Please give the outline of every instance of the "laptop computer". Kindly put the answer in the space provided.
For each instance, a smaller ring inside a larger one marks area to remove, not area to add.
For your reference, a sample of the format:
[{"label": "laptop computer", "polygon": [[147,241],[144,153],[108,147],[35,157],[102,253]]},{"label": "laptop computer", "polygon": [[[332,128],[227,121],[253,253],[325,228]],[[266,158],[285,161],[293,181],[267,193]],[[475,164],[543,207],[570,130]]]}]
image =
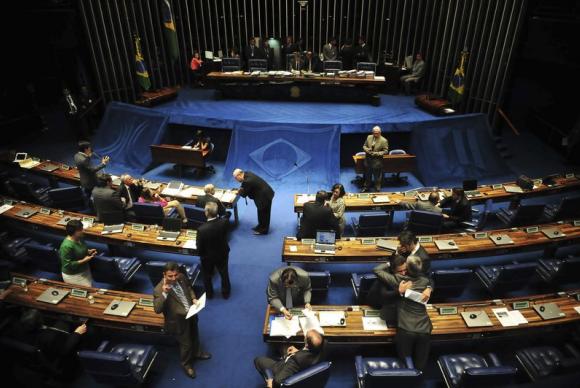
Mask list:
[{"label": "laptop computer", "polygon": [[533,306],[534,310],[540,315],[543,320],[547,320],[561,318],[566,316],[566,314],[560,310],[557,304],[553,303],[545,303],[543,304],[537,304]]},{"label": "laptop computer", "polygon": [[105,225],[101,233],[103,235],[119,233],[122,233],[124,228],[124,224],[119,224],[115,225]]},{"label": "laptop computer", "polygon": [[397,250],[399,244],[397,240],[391,239],[379,239],[376,243],[377,248],[382,249],[388,250],[393,252]]},{"label": "laptop computer", "polygon": [[104,311],[104,314],[118,316],[127,317],[135,306],[136,304],[135,302],[127,301],[113,300]]},{"label": "laptop computer", "polygon": [[182,224],[182,220],[178,218],[164,218],[162,225],[163,230],[160,231],[157,237],[157,240],[164,241],[176,241],[180,234]]},{"label": "laptop computer", "polygon": [[317,253],[335,254],[336,247],[335,245],[336,239],[336,235],[335,231],[317,231],[316,236],[316,240],[314,246],[314,252]]},{"label": "laptop computer", "polygon": [[504,185],[504,190],[509,193],[523,193],[523,189],[520,187],[516,185]]},{"label": "laptop computer", "polygon": [[493,325],[489,317],[485,311],[479,310],[481,311],[471,311],[461,312],[461,315],[465,322],[468,327],[484,327],[493,326]]},{"label": "laptop computer", "polygon": [[74,220],[80,220],[80,218],[79,217],[67,216],[63,216],[57,223],[57,225],[64,226],[66,226],[69,221]]},{"label": "laptop computer", "polygon": [[464,180],[462,185],[463,189],[465,192],[478,190],[477,189],[477,184],[478,184],[477,180],[473,179],[469,179],[471,180]]},{"label": "laptop computer", "polygon": [[167,185],[162,192],[163,195],[175,195],[179,193],[182,189],[184,185],[182,182],[178,181],[171,181]]},{"label": "laptop computer", "polygon": [[542,229],[542,233],[547,237],[551,239],[561,238],[566,236],[566,234],[561,231],[557,228],[550,228],[546,229]]},{"label": "laptop computer", "polygon": [[59,166],[49,163],[45,164],[44,164],[40,166],[39,165],[39,170],[40,169],[47,172],[52,172],[60,168],[59,167]]},{"label": "laptop computer", "polygon": [[438,249],[443,251],[448,250],[454,250],[458,249],[458,247],[456,243],[452,240],[436,240],[434,241]]},{"label": "laptop computer", "polygon": [[14,162],[20,162],[25,160],[28,159],[28,154],[26,153],[16,153],[15,157]]},{"label": "laptop computer", "polygon": [[499,235],[492,235],[488,237],[493,241],[495,245],[507,245],[514,244],[514,242],[509,235],[503,234]]},{"label": "laptop computer", "polygon": [[61,290],[51,287],[50,287],[41,294],[36,300],[42,302],[52,304],[57,304],[70,293],[68,290]]},{"label": "laptop computer", "polygon": [[25,208],[16,213],[16,216],[24,218],[28,218],[32,216],[37,213],[38,213],[38,210],[30,208]]}]

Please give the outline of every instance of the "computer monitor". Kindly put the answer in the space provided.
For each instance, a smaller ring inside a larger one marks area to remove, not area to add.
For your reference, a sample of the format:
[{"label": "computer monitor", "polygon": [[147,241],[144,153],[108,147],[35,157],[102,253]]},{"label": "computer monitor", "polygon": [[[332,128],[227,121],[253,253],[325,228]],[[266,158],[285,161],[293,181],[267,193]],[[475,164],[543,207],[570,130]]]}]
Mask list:
[{"label": "computer monitor", "polygon": [[470,180],[464,180],[463,183],[463,190],[466,191],[470,191],[477,190],[477,184],[478,184],[477,180],[472,179]]},{"label": "computer monitor", "polygon": [[413,56],[406,56],[404,60],[404,67],[408,68],[409,69],[413,67]]},{"label": "computer monitor", "polygon": [[205,59],[213,59],[214,55],[213,57],[213,52],[211,51],[205,51],[204,55],[205,57]]},{"label": "computer monitor", "polygon": [[16,153],[14,161],[16,162],[26,160],[28,156],[28,154],[26,153]]},{"label": "computer monitor", "polygon": [[317,231],[316,234],[316,243],[323,244],[335,244],[336,238],[336,232],[334,231]]}]

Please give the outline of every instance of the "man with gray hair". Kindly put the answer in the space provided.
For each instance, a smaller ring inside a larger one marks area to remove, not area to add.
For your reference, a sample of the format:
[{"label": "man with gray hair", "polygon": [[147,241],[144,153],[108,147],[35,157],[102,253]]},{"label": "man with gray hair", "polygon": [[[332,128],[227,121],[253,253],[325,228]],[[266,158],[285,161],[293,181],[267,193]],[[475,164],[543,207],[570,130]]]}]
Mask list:
[{"label": "man with gray hair", "polygon": [[218,211],[218,215],[221,217],[228,215],[228,219],[231,213],[227,213],[226,209],[224,205],[215,195],[215,186],[212,184],[205,184],[204,189],[205,195],[197,197],[196,206],[201,208],[205,208],[206,204],[210,203],[216,203]]},{"label": "man with gray hair", "polygon": [[200,257],[204,286],[207,298],[213,298],[214,291],[213,290],[212,278],[215,268],[219,272],[221,279],[221,288],[222,294],[225,299],[229,298],[231,290],[228,268],[229,253],[230,249],[228,242],[228,223],[227,219],[218,217],[218,207],[216,203],[212,202],[208,202],[205,206],[205,213],[207,221],[198,228],[196,242],[198,253]]},{"label": "man with gray hair", "polygon": [[258,217],[258,224],[253,229],[255,235],[265,235],[268,233],[270,224],[270,217],[272,202],[275,193],[271,186],[267,182],[257,175],[249,171],[244,171],[238,168],[233,171],[233,178],[242,184],[238,191],[239,195],[245,198],[248,197],[254,200],[257,209]]},{"label": "man with gray hair", "polygon": [[365,167],[365,180],[362,192],[368,191],[374,176],[374,184],[376,192],[380,192],[383,174],[383,156],[388,153],[389,145],[387,139],[381,135],[381,129],[378,125],[372,128],[372,134],[368,136],[363,146],[363,149],[365,153],[365,159],[364,163]]}]

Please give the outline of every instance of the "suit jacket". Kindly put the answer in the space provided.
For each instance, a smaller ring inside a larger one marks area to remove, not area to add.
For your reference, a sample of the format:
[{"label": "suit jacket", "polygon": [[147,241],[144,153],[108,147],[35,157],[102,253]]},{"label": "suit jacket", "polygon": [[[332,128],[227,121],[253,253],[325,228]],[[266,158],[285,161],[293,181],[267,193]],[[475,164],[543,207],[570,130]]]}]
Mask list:
[{"label": "suit jacket", "polygon": [[367,43],[362,46],[357,46],[356,49],[356,62],[369,62],[371,58],[370,57],[370,49]]},{"label": "suit jacket", "polygon": [[355,50],[353,46],[344,46],[341,50],[341,55],[343,66],[343,70],[349,70],[353,69],[354,62],[355,56]]},{"label": "suit jacket", "polygon": [[[154,302],[154,311],[158,314],[163,313],[165,320],[164,326],[166,331],[170,334],[179,335],[183,333],[186,327],[186,318],[187,312],[173,290],[168,293],[166,298],[163,294],[162,290],[163,280],[161,280],[155,288],[153,292]],[[189,303],[192,304],[194,299],[196,299],[195,293],[185,276],[186,275],[180,274],[177,279]],[[195,316],[189,319],[197,319],[197,317]]]},{"label": "suit jacket", "polygon": [[425,63],[422,59],[421,61],[414,61],[412,69],[411,74],[413,77],[422,78],[425,72]]},{"label": "suit jacket", "polygon": [[274,50],[270,47],[263,47],[261,48],[262,54],[262,59],[266,59],[268,67],[269,70],[273,68],[274,52]]},{"label": "suit jacket", "polygon": [[306,238],[315,238],[317,230],[332,230],[336,231],[337,237],[340,237],[340,231],[338,219],[335,217],[331,208],[315,202],[308,202],[304,204],[303,216],[300,223],[300,229],[298,237],[299,239]]},{"label": "suit jacket", "polygon": [[140,196],[143,190],[143,186],[139,184],[134,184],[128,186],[124,183],[122,181],[118,188],[118,192],[120,197],[125,199],[125,207],[131,207],[133,202],[134,203],[138,202]]},{"label": "suit jacket", "polygon": [[426,201],[420,200],[415,203],[405,203],[405,207],[408,209],[415,210],[430,212],[440,214],[442,213],[442,209],[438,206],[433,204],[429,201]]},{"label": "suit jacket", "polygon": [[216,262],[219,262],[227,259],[230,249],[228,242],[228,230],[229,224],[227,219],[221,218],[216,218],[199,226],[196,239],[197,250],[201,260],[212,260]]},{"label": "suit jacket", "polygon": [[[269,277],[269,282],[266,290],[268,303],[279,311],[285,306],[286,298],[286,289],[281,279],[282,272],[289,267],[283,267],[271,273]],[[298,276],[297,277],[296,286],[291,289],[292,298],[294,306],[301,305],[302,303],[306,304],[311,302],[311,293],[312,291],[310,277],[306,271],[297,267],[293,267],[296,271]]]},{"label": "suit jacket", "polygon": [[226,214],[226,210],[227,211],[225,206],[219,199],[214,196],[210,194],[205,194],[205,195],[197,197],[196,204],[197,207],[201,208],[205,208],[205,205],[210,202],[216,203],[218,208],[218,214],[221,218],[222,217]]},{"label": "suit jacket", "polygon": [[318,56],[313,55],[311,59],[309,60],[306,58],[304,58],[303,65],[303,69],[304,71],[313,72],[318,72],[322,71],[322,68],[321,63],[318,57]]},{"label": "suit jacket", "polygon": [[336,60],[338,56],[338,51],[336,46],[332,46],[330,43],[323,45],[323,56],[324,60]]},{"label": "suit jacket", "polygon": [[119,192],[109,187],[95,187],[92,192],[94,206],[97,214],[97,218],[102,221],[103,215],[123,219],[124,217],[124,205],[119,194]]},{"label": "suit jacket", "polygon": [[243,197],[248,197],[254,200],[257,208],[262,209],[270,206],[275,193],[274,191],[268,183],[260,177],[250,171],[246,171],[244,175],[244,180],[241,185],[240,194]]},{"label": "suit jacket", "polygon": [[96,186],[97,182],[97,172],[104,168],[106,164],[92,165],[91,162],[91,158],[85,154],[81,152],[77,152],[74,157],[74,161],[77,168],[79,172],[80,183],[81,187],[86,189],[91,190]]},{"label": "suit jacket", "polygon": [[[381,136],[375,141],[373,135],[368,135],[366,140],[363,146],[363,149],[367,155],[365,157],[374,157],[381,158],[381,162],[383,155],[388,153],[389,146],[388,141],[385,137]],[[369,154],[372,152],[379,153],[375,156]],[[375,142],[373,146],[373,141]]]},{"label": "suit jacket", "polygon": [[463,198],[459,202],[455,201],[452,197],[447,197],[441,201],[440,206],[442,208],[449,208],[449,219],[454,222],[459,223],[464,221],[468,222],[472,220],[472,211],[471,204],[467,198]]},{"label": "suit jacket", "polygon": [[293,57],[292,56],[290,62],[291,66],[291,70],[299,71],[301,70],[305,70],[304,66],[305,66],[304,62],[302,58],[300,58],[297,60]]},{"label": "suit jacket", "polygon": [[320,359],[320,352],[313,352],[307,349],[303,349],[288,357],[284,357],[275,364],[272,368],[274,386],[278,386],[286,379],[301,371],[306,369],[318,363]]},{"label": "suit jacket", "polygon": [[249,45],[244,48],[244,58],[247,64],[249,65],[249,60],[252,59],[261,59],[263,58],[261,50],[259,47],[255,46],[253,48]]}]

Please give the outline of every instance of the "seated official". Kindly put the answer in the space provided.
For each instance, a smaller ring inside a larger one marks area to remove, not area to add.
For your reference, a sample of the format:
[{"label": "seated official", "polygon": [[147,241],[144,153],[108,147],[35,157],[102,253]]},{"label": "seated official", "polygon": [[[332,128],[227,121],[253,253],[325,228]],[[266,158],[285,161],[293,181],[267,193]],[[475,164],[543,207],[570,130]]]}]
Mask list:
[{"label": "seated official", "polygon": [[196,202],[196,206],[201,208],[205,208],[206,204],[211,202],[217,204],[218,214],[221,217],[225,216],[229,216],[225,206],[219,199],[215,197],[215,186],[212,184],[205,184],[204,189],[205,195],[197,197]]},{"label": "seated official", "polygon": [[341,56],[343,67],[342,65],[343,70],[350,70],[354,68],[355,58],[356,52],[351,39],[347,39],[341,48]]},{"label": "seated official", "polygon": [[119,193],[120,199],[124,202],[125,206],[125,212],[128,219],[134,219],[135,216],[132,210],[133,204],[137,202],[143,190],[143,184],[141,180],[134,179],[131,175],[127,174],[123,174],[120,178],[121,182],[117,189]]},{"label": "seated official", "polygon": [[345,213],[346,207],[343,196],[344,197],[346,193],[343,184],[337,183],[332,187],[331,196],[327,203],[333,213],[339,224],[339,230],[341,237],[344,233],[346,224]]},{"label": "seated official", "polygon": [[93,153],[91,143],[84,141],[78,142],[78,151],[74,156],[74,161],[79,173],[80,185],[84,190],[87,196],[90,197],[93,189],[98,184],[97,172],[104,168],[109,162],[109,157],[107,156],[103,157],[100,164],[96,165],[91,164],[91,160]]},{"label": "seated official", "polygon": [[368,191],[374,176],[374,183],[375,191],[379,192],[381,191],[381,187],[383,175],[383,156],[388,153],[389,144],[386,138],[382,136],[380,126],[375,126],[372,130],[372,134],[368,136],[363,146],[365,154],[364,167],[365,165],[365,181],[363,187],[362,192]]},{"label": "seated official", "polygon": [[466,197],[463,189],[458,187],[452,189],[452,196],[443,199],[439,204],[440,207],[444,209],[443,214],[444,219],[443,226],[446,229],[451,229],[459,227],[462,222],[472,222],[472,210],[470,201]]},{"label": "seated official", "polygon": [[430,347],[430,337],[432,329],[432,324],[424,304],[416,302],[404,297],[406,290],[409,289],[421,293],[430,285],[429,279],[423,275],[422,262],[418,256],[410,256],[405,260],[399,256],[394,259],[393,264],[395,268],[394,274],[388,271],[375,271],[377,277],[394,289],[398,289],[401,296],[397,303],[397,332],[395,336],[395,342],[399,359],[412,357],[415,367],[420,370],[424,369],[428,359]]},{"label": "seated official", "polygon": [[401,82],[406,93],[409,94],[411,89],[411,82],[418,83],[422,79],[425,73],[425,66],[426,66],[421,53],[417,53],[415,56],[415,60],[412,67],[410,74],[405,75],[400,78]]},{"label": "seated official", "polygon": [[300,349],[290,345],[281,359],[273,359],[269,357],[258,357],[254,360],[254,364],[257,370],[262,376],[265,382],[265,386],[269,388],[275,387],[279,387],[283,381],[301,371],[315,365],[320,362],[324,346],[324,340],[323,335],[314,330],[309,330],[305,336],[304,346]]},{"label": "seated official", "polygon": [[292,319],[292,315],[289,310],[294,307],[304,305],[307,309],[311,309],[311,291],[312,293],[311,282],[308,273],[304,270],[297,267],[288,266],[276,270],[269,275],[269,280],[266,292],[268,303],[279,312],[283,313],[286,319]]},{"label": "seated official", "polygon": [[439,193],[435,191],[430,193],[427,202],[419,199],[416,203],[403,202],[400,200],[395,201],[397,204],[402,203],[405,208],[411,210],[415,210],[436,213],[442,213],[442,210],[439,206]]},{"label": "seated official", "polygon": [[88,249],[83,240],[83,223],[79,220],[70,220],[67,224],[65,228],[67,235],[60,245],[59,252],[60,263],[62,278],[65,283],[89,287],[92,287],[92,274],[90,268],[89,263],[97,253],[97,249]]},{"label": "seated official", "polygon": [[290,70],[298,72],[304,70],[304,62],[303,60],[300,52],[296,51],[297,52],[294,52],[292,57],[290,66]]},{"label": "seated official", "polygon": [[92,191],[93,204],[99,221],[104,222],[109,219],[118,220],[121,222],[125,217],[125,204],[121,199],[119,192],[113,188],[112,179],[110,175],[106,174],[101,174],[98,179],[98,185]]},{"label": "seated official", "polygon": [[201,151],[204,158],[210,153],[211,141],[210,137],[206,135],[204,131],[200,130],[197,130],[194,142],[192,149]]},{"label": "seated official", "polygon": [[355,49],[355,61],[356,63],[361,62],[370,62],[371,60],[370,49],[368,45],[364,36],[359,36],[358,40],[358,44],[356,48]]},{"label": "seated official", "polygon": [[160,205],[163,209],[164,213],[167,214],[173,209],[176,209],[180,218],[182,219],[183,224],[186,224],[188,220],[187,219],[184,208],[178,200],[171,200],[168,198],[167,200],[162,197],[158,193],[153,190],[149,189],[144,189],[138,201],[140,203],[151,203]]},{"label": "seated official", "polygon": [[322,71],[322,68],[321,63],[319,58],[310,51],[306,52],[305,57],[303,63],[303,69],[305,72],[314,73],[312,72],[317,73]]},{"label": "seated official", "polygon": [[329,206],[325,206],[325,203],[328,197],[328,193],[322,190],[317,192],[316,197],[314,202],[308,202],[303,205],[303,215],[300,222],[300,230],[298,234],[298,239],[309,238],[315,238],[318,230],[335,230],[337,237],[340,237],[340,232],[339,223],[332,210]]},{"label": "seated official", "polygon": [[255,37],[250,37],[248,46],[244,49],[244,59],[246,64],[249,65],[249,61],[253,59],[263,59],[263,55],[262,52],[258,46],[257,48]]}]

